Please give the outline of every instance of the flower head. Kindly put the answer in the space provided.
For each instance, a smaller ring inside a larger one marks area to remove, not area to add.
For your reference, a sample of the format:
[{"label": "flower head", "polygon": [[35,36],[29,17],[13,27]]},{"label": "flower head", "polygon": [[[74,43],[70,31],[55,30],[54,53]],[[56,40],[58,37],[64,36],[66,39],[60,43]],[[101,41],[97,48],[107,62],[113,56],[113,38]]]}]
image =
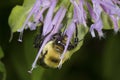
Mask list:
[{"label": "flower head", "polygon": [[[103,21],[101,15],[104,11],[105,15],[109,16],[109,17],[113,23],[114,27],[114,31],[117,32],[119,31],[119,27],[118,22],[120,19],[120,1],[118,0],[88,0],[90,1],[84,0],[46,0],[36,0],[35,4],[34,5],[30,10],[23,25],[21,29],[18,30],[20,33],[19,41],[22,41],[22,37],[24,29],[30,28],[30,30],[36,30],[36,27],[41,23],[43,23],[43,29],[41,35],[46,38],[43,40],[37,55],[33,63],[31,71],[35,68],[37,61],[45,45],[50,41],[54,34],[61,32],[63,37],[63,35],[67,35],[67,39],[64,45],[64,49],[60,56],[60,62],[58,66],[59,67],[61,67],[63,62],[61,61],[63,60],[66,53],[66,52],[71,44],[72,39],[75,37],[75,31],[77,35],[79,33],[81,32],[76,31],[76,28],[80,29],[83,25],[86,29],[87,26],[91,26],[89,30],[93,38],[94,36],[95,38],[95,29],[98,33],[98,35],[100,38],[104,36],[104,34],[102,30],[105,26],[103,26]],[[90,14],[91,21],[93,22],[91,25],[87,25],[88,21],[86,20],[88,19],[87,15],[88,15]],[[71,46],[74,47],[76,46]]]}]

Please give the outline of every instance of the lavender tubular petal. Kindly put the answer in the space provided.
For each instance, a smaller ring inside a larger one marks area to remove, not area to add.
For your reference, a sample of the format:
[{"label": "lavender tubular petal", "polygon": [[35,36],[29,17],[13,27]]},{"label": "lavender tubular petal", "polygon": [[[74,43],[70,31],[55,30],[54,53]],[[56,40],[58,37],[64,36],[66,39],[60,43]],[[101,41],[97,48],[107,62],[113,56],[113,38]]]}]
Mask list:
[{"label": "lavender tubular petal", "polygon": [[66,29],[65,33],[67,36],[67,40],[64,51],[63,52],[61,56],[60,57],[61,60],[58,66],[58,68],[61,68],[62,64],[62,61],[66,52],[68,48],[68,46],[72,37],[73,34],[75,30],[75,24],[73,20],[72,22],[68,28]]},{"label": "lavender tubular petal", "polygon": [[[100,6],[100,1],[98,0],[99,1],[95,0],[92,0],[93,6],[93,10],[91,11],[92,13],[90,14],[94,14],[96,15],[91,15],[92,19],[93,17],[94,22],[95,23],[91,25],[90,30],[92,37],[95,37],[95,34],[94,29],[97,30],[98,34],[100,38],[103,37],[103,33],[102,30],[103,26],[101,18],[101,14],[102,10]],[[88,8],[91,9],[91,8],[88,4]]]},{"label": "lavender tubular petal", "polygon": [[57,1],[58,0],[54,0],[54,2],[51,2],[51,4],[46,16],[45,21],[44,19],[44,23],[42,35],[45,35],[51,31],[52,27],[52,25],[50,28],[50,25],[52,21],[53,14]]},{"label": "lavender tubular petal", "polygon": [[37,26],[40,22],[43,22],[43,15],[42,17],[43,12],[49,7],[44,7],[46,8],[42,8],[42,10],[35,14],[34,21],[35,22],[30,22],[29,20],[28,25],[30,29],[31,30],[35,30]]},{"label": "lavender tubular petal", "polygon": [[120,8],[116,5],[114,3],[113,4],[111,0],[107,1],[101,1],[100,4],[101,6],[107,14],[112,15],[116,15],[120,17]]},{"label": "lavender tubular petal", "polygon": [[36,0],[36,2],[33,7],[29,14],[28,15],[21,29],[17,31],[19,32],[23,31],[25,29],[26,25],[28,22],[30,18],[33,14],[36,9],[38,10],[40,6],[39,1],[40,0]]},{"label": "lavender tubular petal", "polygon": [[41,5],[37,3],[39,3],[39,0],[36,0],[36,2],[33,7],[29,14],[28,15],[21,29],[18,30],[18,32],[20,32],[19,38],[18,41],[22,42],[22,38],[24,30],[26,26],[26,23],[27,25],[30,18],[34,12],[36,8],[39,9],[39,8],[37,7]]},{"label": "lavender tubular petal", "polygon": [[76,14],[80,25],[81,24],[82,24],[86,27],[87,26],[86,23],[86,14],[83,7],[83,1],[80,1],[79,4],[74,0],[70,0],[73,5],[74,5],[74,9],[76,9]]},{"label": "lavender tubular petal", "polygon": [[54,32],[53,31],[54,34],[58,32],[62,26],[60,26],[62,21],[65,16],[66,10],[66,8],[62,8],[61,6],[61,11],[62,9],[61,14],[59,11],[58,13],[53,20],[53,26],[55,23],[55,29],[53,30]]},{"label": "lavender tubular petal", "polygon": [[119,18],[116,18],[116,17],[112,15],[110,16],[113,22],[114,26],[114,31],[117,33],[119,31],[118,22]]},{"label": "lavender tubular petal", "polygon": [[43,49],[46,44],[50,39],[50,37],[53,35],[48,35],[44,40],[41,46],[35,59],[32,65],[32,67],[30,71],[29,70],[30,74],[32,71],[36,66],[39,56],[40,56]]}]

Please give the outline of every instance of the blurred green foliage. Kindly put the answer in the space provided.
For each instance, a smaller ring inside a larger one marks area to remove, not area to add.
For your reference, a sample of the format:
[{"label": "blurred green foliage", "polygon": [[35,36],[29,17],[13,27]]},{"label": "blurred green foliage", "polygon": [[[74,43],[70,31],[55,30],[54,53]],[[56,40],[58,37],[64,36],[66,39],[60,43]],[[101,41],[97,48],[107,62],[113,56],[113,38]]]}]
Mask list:
[{"label": "blurred green foliage", "polygon": [[11,32],[17,32],[19,28],[20,29],[21,29],[23,24],[24,24],[24,23],[29,12],[32,8],[33,4],[34,6],[35,0],[30,0],[32,1],[26,0],[24,0],[24,1],[23,5],[17,5],[13,8],[9,17],[9,20],[8,20],[11,30]]},{"label": "blurred green foliage", "polygon": [[[11,11],[14,6],[18,4],[20,5],[24,2],[21,0],[10,0],[4,1],[6,0],[1,0],[0,3],[0,47],[1,45],[0,52],[0,80],[5,80],[5,76],[6,78],[6,80],[120,80],[120,33],[114,34],[113,30],[105,30],[104,32],[106,37],[105,38],[100,40],[97,38],[92,38],[89,33],[86,36],[84,40],[84,43],[80,50],[78,51],[74,54],[73,55],[70,60],[69,60],[63,65],[62,69],[45,69],[41,67],[36,68],[33,72],[34,73],[30,74],[27,72],[31,67],[31,65],[37,53],[37,50],[33,48],[33,43],[36,32],[34,31],[32,32],[28,30],[25,31],[23,38],[23,43],[19,43],[17,40],[19,35],[18,33],[14,33],[13,39],[10,43],[9,41],[10,37],[10,28],[8,24],[8,18]],[[4,53],[4,58],[3,55],[3,51]],[[7,74],[7,78],[6,76]]]},{"label": "blurred green foliage", "polygon": [[1,58],[5,57],[4,56],[4,54],[0,45],[0,80],[5,80],[6,78],[6,72],[4,64],[1,62]]}]

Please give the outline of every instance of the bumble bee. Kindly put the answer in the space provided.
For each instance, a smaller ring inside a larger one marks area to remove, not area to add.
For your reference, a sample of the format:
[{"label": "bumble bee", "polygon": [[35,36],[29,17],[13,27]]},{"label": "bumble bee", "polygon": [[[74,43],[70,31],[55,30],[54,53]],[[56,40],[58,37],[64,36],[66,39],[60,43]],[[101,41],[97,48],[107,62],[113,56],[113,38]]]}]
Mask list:
[{"label": "bumble bee", "polygon": [[[42,66],[46,68],[58,68],[58,66],[60,62],[60,57],[64,50],[66,43],[67,39],[67,35],[63,35],[62,33],[57,33],[53,35],[51,39],[51,40],[48,41],[44,47],[40,56],[39,57],[38,62],[37,60],[37,64]],[[74,39],[74,45],[70,42],[67,49],[66,54],[65,53],[64,57],[62,61],[62,65],[70,56],[70,51],[74,49],[77,45],[79,41],[78,42],[77,34],[77,30],[76,33],[76,37]],[[39,38],[42,36],[38,35],[35,41],[35,46],[36,48],[40,48],[42,41],[40,41],[45,39],[44,38],[43,36],[42,39]]]}]

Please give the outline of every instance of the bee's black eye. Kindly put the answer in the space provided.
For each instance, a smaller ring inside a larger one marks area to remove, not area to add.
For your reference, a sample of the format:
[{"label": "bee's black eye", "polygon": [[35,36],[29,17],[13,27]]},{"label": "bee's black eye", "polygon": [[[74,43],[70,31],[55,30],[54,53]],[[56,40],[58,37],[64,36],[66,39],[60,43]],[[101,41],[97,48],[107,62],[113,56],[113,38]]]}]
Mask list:
[{"label": "bee's black eye", "polygon": [[56,41],[57,44],[61,44],[63,42],[60,41]]}]

